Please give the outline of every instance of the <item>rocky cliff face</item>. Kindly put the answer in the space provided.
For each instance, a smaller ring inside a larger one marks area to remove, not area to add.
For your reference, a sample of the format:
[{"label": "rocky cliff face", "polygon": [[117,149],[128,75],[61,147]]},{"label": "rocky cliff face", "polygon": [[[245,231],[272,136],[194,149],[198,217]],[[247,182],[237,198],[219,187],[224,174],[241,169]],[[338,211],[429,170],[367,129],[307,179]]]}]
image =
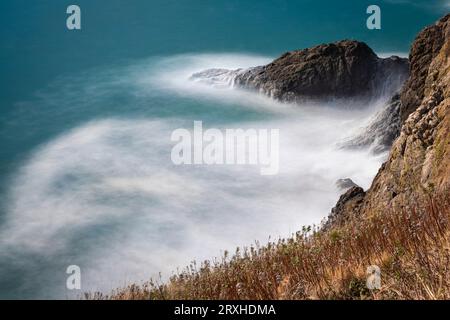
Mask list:
[{"label": "rocky cliff face", "polygon": [[384,95],[392,96],[394,92],[398,91],[408,76],[408,60],[393,56],[385,59],[380,58],[364,43],[356,41],[344,40],[338,42],[320,45],[312,48],[288,52],[267,65],[246,69],[231,70],[219,69],[206,70],[192,75],[193,80],[205,82],[216,86],[229,85],[258,91],[278,100],[291,102],[300,100],[336,98],[371,98]]},{"label": "rocky cliff face", "polygon": [[[419,34],[412,46],[410,57],[411,63],[411,75],[404,87],[400,96],[400,116],[405,119],[400,132],[391,149],[388,160],[382,165],[371,186],[358,205],[359,214],[370,214],[391,207],[397,208],[408,207],[414,204],[418,199],[431,193],[449,194],[450,180],[450,14],[440,20],[433,26],[427,28]],[[341,210],[339,214],[343,216],[354,214],[353,210]]]}]

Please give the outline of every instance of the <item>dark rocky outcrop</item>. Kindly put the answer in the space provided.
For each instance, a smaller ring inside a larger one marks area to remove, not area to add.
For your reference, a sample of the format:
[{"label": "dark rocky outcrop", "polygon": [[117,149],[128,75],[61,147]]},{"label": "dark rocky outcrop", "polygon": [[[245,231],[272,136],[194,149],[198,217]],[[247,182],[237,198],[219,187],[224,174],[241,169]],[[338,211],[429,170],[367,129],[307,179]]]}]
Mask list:
[{"label": "dark rocky outcrop", "polygon": [[355,149],[364,148],[370,146],[372,152],[376,154],[387,151],[391,148],[393,141],[399,136],[401,127],[400,108],[401,103],[399,94],[395,94],[381,111],[376,114],[367,127],[364,128],[360,133],[353,137],[352,137],[340,144],[341,147]]},{"label": "dark rocky outcrop", "polygon": [[412,45],[409,57],[411,74],[404,87],[401,94],[401,118],[403,123],[410,114],[414,111],[424,98],[425,94],[425,87],[426,79],[429,74],[429,69],[433,60],[439,53],[442,47],[449,37],[448,30],[448,15],[435,24],[426,28],[421,32],[419,34]]},{"label": "dark rocky outcrop", "polygon": [[[394,56],[387,58],[379,58],[365,43],[351,40],[344,40],[333,43],[319,45],[312,48],[288,52],[267,65],[244,69],[231,70],[223,69],[209,69],[193,74],[191,80],[217,87],[235,87],[258,91],[280,101],[295,102],[300,102],[304,100],[326,100],[341,99],[364,100],[388,99],[398,93],[409,75],[409,60]],[[400,97],[397,94],[361,133],[341,143],[339,147],[350,148],[370,147],[374,153],[384,152],[390,148],[394,139],[398,137],[401,125],[400,108]]]},{"label": "dark rocky outcrop", "polygon": [[192,75],[191,79],[205,82],[215,85],[230,85],[258,91],[278,100],[285,101],[312,100],[318,100],[340,98],[370,98],[386,95],[390,96],[401,88],[408,75],[408,60],[393,56],[389,58],[380,58],[363,42],[344,40],[338,42],[320,45],[312,48],[288,52],[267,65],[246,69],[231,70],[217,69],[206,70]]}]

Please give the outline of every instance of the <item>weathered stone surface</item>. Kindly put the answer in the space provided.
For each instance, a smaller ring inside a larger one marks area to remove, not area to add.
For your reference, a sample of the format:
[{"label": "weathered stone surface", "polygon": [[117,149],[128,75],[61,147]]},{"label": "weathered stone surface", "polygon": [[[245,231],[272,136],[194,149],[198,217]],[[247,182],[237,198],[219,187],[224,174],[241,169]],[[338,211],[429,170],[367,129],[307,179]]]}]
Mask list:
[{"label": "weathered stone surface", "polygon": [[[365,43],[348,40],[344,40],[334,43],[321,45],[307,49],[289,52],[265,66],[250,69],[237,75],[235,83],[242,87],[255,89],[277,99],[284,101],[291,101],[301,99],[315,99],[359,97],[363,98],[392,93],[398,90],[407,77],[408,73],[408,60],[397,57],[383,59],[378,57]],[[388,82],[388,86],[384,85]]]},{"label": "weathered stone surface", "polygon": [[409,65],[408,60],[394,56],[389,58],[380,58],[363,42],[345,40],[334,43],[324,44],[306,49],[288,52],[267,65],[246,69],[229,70],[219,69],[206,70],[192,75],[192,80],[215,84],[229,85],[258,91],[280,101],[286,101],[319,100],[341,98],[359,98],[366,99],[385,95],[390,97],[399,90],[408,76]]}]

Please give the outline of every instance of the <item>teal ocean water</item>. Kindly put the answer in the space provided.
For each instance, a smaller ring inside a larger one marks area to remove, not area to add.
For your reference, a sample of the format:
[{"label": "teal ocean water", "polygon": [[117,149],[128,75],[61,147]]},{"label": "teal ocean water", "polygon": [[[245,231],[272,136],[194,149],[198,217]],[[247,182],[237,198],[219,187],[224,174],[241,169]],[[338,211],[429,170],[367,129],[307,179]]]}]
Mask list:
[{"label": "teal ocean water", "polygon": [[[385,155],[373,156],[368,150],[344,151],[336,148],[336,143],[358,130],[382,106],[383,100],[355,111],[345,105],[295,106],[278,103],[257,94],[189,82],[190,74],[210,68],[242,68],[265,64],[286,51],[347,38],[365,41],[379,54],[406,54],[416,33],[449,10],[447,1],[378,1],[382,11],[382,30],[370,31],[365,27],[367,1],[220,1],[109,1],[77,0],[82,12],[82,31],[68,31],[65,25],[67,1],[44,1],[4,0],[0,7],[0,298],[74,298],[82,292],[66,290],[66,267],[73,264],[82,267],[82,290],[107,290],[157,276],[160,271],[164,279],[194,259],[204,259],[220,255],[224,250],[289,235],[307,224],[318,223],[326,216],[340,194],[333,184],[336,179],[350,177],[364,187],[368,187]],[[182,127],[192,128],[194,120],[202,120],[205,127],[226,128],[280,128],[280,173],[275,176],[260,176],[258,168],[225,166],[174,166],[170,160],[172,130]]]}]

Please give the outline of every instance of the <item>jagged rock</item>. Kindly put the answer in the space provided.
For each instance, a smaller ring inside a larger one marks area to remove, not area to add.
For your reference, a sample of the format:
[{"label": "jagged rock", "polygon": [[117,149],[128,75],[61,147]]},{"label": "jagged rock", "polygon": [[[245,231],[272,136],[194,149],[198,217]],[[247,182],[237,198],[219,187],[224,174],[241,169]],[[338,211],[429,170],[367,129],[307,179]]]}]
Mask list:
[{"label": "jagged rock", "polygon": [[363,128],[362,132],[344,142],[339,144],[340,147],[354,149],[369,147],[373,153],[378,154],[389,150],[394,140],[399,136],[401,127],[400,108],[400,95],[396,94],[382,110],[376,114],[367,127]]},{"label": "jagged rock", "polygon": [[[426,79],[430,74],[429,70],[433,60],[439,53],[444,43],[448,41],[448,14],[447,16],[438,21],[435,25],[425,28],[416,38],[412,46],[409,57],[410,63],[410,69],[411,75],[405,85],[401,93],[402,106],[400,110],[402,122],[404,122],[407,118],[421,103],[426,93],[425,91]],[[438,74],[436,69],[431,76],[434,77]]]},{"label": "jagged rock", "polygon": [[360,211],[360,207],[363,201],[365,196],[365,192],[361,187],[357,186],[353,186],[343,194],[340,197],[337,203],[333,209],[332,209],[327,221],[323,226],[323,230],[326,230],[332,227],[336,227],[341,225],[345,223],[352,216],[350,215],[356,214]]},{"label": "jagged rock", "polygon": [[[214,69],[195,74],[191,77],[196,80],[218,82],[216,81],[226,75],[224,84],[231,84],[238,87],[255,90],[281,101],[294,101],[310,99],[317,100],[340,98],[371,98],[384,95],[392,96],[394,92],[398,91],[408,75],[408,60],[397,57],[379,58],[365,43],[348,40],[320,45],[312,48],[288,52],[267,65],[241,70],[222,70]],[[229,81],[229,75],[233,75],[233,80]]]},{"label": "jagged rock", "polygon": [[[367,217],[386,210],[386,208],[402,209],[414,206],[419,199],[427,199],[428,195],[435,194],[447,197],[450,190],[450,14],[439,20],[435,26],[427,28],[419,34],[412,47],[411,56],[412,65],[410,78],[400,98],[403,109],[403,116],[407,116],[402,126],[399,137],[395,141],[392,147],[387,161],[382,165],[359,206],[356,213],[354,207],[345,207],[340,211],[343,216],[355,214]],[[424,61],[426,68],[415,64],[419,61]]]},{"label": "jagged rock", "polygon": [[232,70],[216,68],[214,69],[210,69],[195,73],[191,75],[190,80],[199,82],[207,84],[216,87],[227,87],[231,86],[231,87],[235,85],[235,79],[238,74],[242,71],[242,69]]},{"label": "jagged rock", "polygon": [[[378,58],[374,52],[364,43],[355,41],[345,40],[329,44],[324,44],[308,49],[288,52],[266,66],[250,69],[238,75],[236,79],[236,84],[263,92],[274,98],[285,101],[290,101],[299,99],[317,99],[332,98],[365,97],[385,94],[384,89],[393,90],[393,87],[399,88],[406,79],[408,72],[408,60],[396,57],[384,59]],[[386,81],[390,82],[389,89],[384,85]]]},{"label": "jagged rock", "polygon": [[348,190],[348,189],[353,187],[358,186],[357,184],[352,181],[353,180],[349,178],[345,178],[343,179],[338,179],[336,182],[336,187],[340,190]]}]

